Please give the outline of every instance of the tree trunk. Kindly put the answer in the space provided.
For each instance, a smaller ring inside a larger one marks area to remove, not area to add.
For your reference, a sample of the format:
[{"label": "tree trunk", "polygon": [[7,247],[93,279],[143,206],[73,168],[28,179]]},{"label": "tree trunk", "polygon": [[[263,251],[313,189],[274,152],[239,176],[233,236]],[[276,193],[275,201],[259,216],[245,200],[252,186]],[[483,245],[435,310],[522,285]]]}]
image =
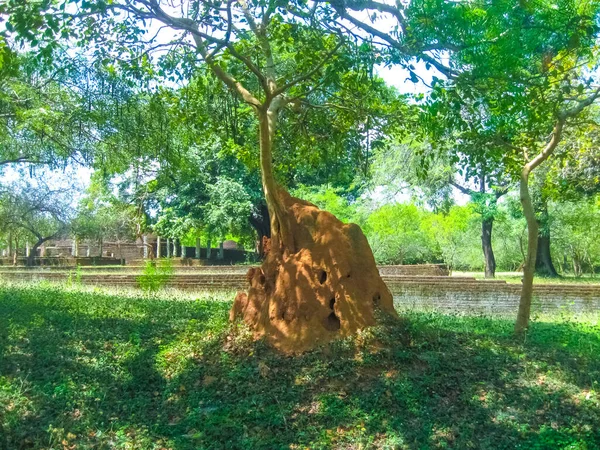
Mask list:
[{"label": "tree trunk", "polygon": [[550,240],[550,235],[548,231],[546,233],[540,232],[537,239],[538,243],[537,246],[537,254],[535,266],[535,270],[538,275],[549,277],[557,277],[559,276],[553,264],[551,255]]},{"label": "tree trunk", "polygon": [[481,234],[482,245],[485,261],[485,278],[494,278],[496,269],[496,263],[492,245],[492,235],[493,225],[494,219],[492,218],[482,219],[482,236]]},{"label": "tree trunk", "polygon": [[257,242],[257,250],[259,257],[263,258],[265,256],[264,247],[264,240],[271,237],[270,223],[270,219],[268,209],[265,203],[261,202],[259,206],[260,211],[258,215],[251,215],[249,218],[249,222],[252,227],[256,230],[258,239]]},{"label": "tree trunk", "polygon": [[290,232],[287,214],[282,204],[279,194],[279,188],[275,180],[273,170],[273,142],[281,100],[275,98],[269,107],[257,110],[259,121],[260,145],[260,157],[261,173],[263,190],[269,213],[271,224],[271,249],[283,252],[287,251],[291,253],[295,252],[293,238]]},{"label": "tree trunk", "polygon": [[522,288],[517,319],[515,326],[515,334],[520,335],[524,334],[528,328],[531,308],[533,285],[533,281],[535,273],[535,264],[537,252],[538,236],[539,226],[535,213],[533,203],[529,191],[528,181],[529,181],[530,170],[527,165],[522,172],[520,182],[520,199],[527,224],[528,234],[528,241],[526,259],[523,268],[523,273]]},{"label": "tree trunk", "polygon": [[37,251],[44,243],[48,239],[39,239],[33,246],[30,251],[30,253],[28,257],[27,258],[27,266],[29,267],[33,267],[35,263],[35,256],[37,252]]}]

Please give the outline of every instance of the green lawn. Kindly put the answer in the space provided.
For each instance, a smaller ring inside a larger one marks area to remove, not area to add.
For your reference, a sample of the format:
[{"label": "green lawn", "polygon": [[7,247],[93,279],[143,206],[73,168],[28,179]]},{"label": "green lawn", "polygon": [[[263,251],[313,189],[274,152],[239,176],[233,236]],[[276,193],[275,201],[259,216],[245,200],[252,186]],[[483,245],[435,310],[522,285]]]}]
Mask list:
[{"label": "green lawn", "polygon": [[98,290],[42,285],[28,287],[4,284],[0,288],[0,446],[9,449],[304,449],[426,449],[430,448],[535,449],[600,449],[600,327],[596,318],[579,321],[563,318],[535,322],[524,346],[511,338],[512,322],[478,317],[460,317],[426,313],[410,313],[399,323],[387,324],[321,350],[294,358],[284,357],[249,339],[248,332],[231,330],[227,322],[230,295],[192,301],[164,295],[151,298],[133,294],[119,296]]}]

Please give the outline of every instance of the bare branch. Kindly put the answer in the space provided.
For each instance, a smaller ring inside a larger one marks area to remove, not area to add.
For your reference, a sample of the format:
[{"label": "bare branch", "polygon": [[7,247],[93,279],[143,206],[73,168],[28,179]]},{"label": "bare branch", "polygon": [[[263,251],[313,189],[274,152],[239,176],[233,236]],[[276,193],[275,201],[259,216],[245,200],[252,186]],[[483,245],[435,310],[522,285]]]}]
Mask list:
[{"label": "bare branch", "polygon": [[470,196],[474,194],[474,191],[461,185],[457,183],[451,179],[450,181],[449,179],[449,184],[454,187],[461,192],[466,195],[468,195]]}]

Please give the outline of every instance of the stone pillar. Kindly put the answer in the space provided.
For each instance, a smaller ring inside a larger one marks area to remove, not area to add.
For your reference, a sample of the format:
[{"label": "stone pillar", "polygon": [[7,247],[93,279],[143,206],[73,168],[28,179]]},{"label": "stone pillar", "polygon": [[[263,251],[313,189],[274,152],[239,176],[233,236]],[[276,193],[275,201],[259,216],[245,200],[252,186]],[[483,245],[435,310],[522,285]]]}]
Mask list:
[{"label": "stone pillar", "polygon": [[30,242],[28,241],[26,241],[26,247],[25,256],[28,257],[30,256],[31,247],[30,246]]},{"label": "stone pillar", "polygon": [[161,256],[161,240],[160,236],[157,236],[156,245],[157,245],[156,256],[158,258],[162,257]]},{"label": "stone pillar", "polygon": [[195,257],[196,259],[200,259],[201,251],[200,242],[200,238],[196,238],[196,242]]},{"label": "stone pillar", "polygon": [[167,238],[166,241],[166,246],[167,258],[170,258],[171,256],[171,242],[170,238]]},{"label": "stone pillar", "polygon": [[86,257],[91,257],[91,245],[89,239],[87,242]]},{"label": "stone pillar", "polygon": [[146,259],[148,258],[148,240],[146,235],[144,235],[142,236],[143,244],[143,258]]},{"label": "stone pillar", "polygon": [[179,239],[175,238],[173,240],[173,256],[176,257],[179,255],[178,250],[178,240]]},{"label": "stone pillar", "polygon": [[40,251],[40,257],[45,257],[46,253],[46,249],[45,244],[43,244],[39,247]]},{"label": "stone pillar", "polygon": [[207,242],[207,259],[210,259],[212,255],[211,241],[210,238]]},{"label": "stone pillar", "polygon": [[74,238],[72,242],[72,256],[76,258],[79,256],[79,243],[77,238]]},{"label": "stone pillar", "polygon": [[186,248],[180,240],[180,255],[181,259],[184,259],[186,256]]},{"label": "stone pillar", "polygon": [[217,259],[221,260],[224,259],[224,250],[223,241],[221,241],[219,245],[219,250],[217,255]]}]

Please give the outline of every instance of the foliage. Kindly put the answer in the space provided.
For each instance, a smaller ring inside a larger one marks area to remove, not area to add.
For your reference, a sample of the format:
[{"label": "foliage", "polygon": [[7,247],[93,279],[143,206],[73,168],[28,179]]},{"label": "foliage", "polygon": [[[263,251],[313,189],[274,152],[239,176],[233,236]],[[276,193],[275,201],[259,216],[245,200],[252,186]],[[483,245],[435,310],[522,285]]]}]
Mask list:
[{"label": "foliage", "polygon": [[0,232],[5,233],[15,230],[23,232],[26,236],[34,239],[31,256],[35,255],[35,250],[46,241],[60,237],[68,232],[73,220],[72,207],[73,198],[77,193],[77,189],[64,179],[61,184],[50,185],[41,177],[37,179],[24,180],[5,185],[0,187]]},{"label": "foliage", "polygon": [[[587,201],[581,201],[576,203],[568,202],[563,203],[555,202],[550,205],[552,219],[553,240],[552,244],[558,262],[562,267],[562,272],[572,271],[575,275],[580,276],[583,272],[594,273],[600,266],[600,209],[597,200],[592,199]],[[565,264],[571,264],[570,268]]]},{"label": "foliage", "polygon": [[592,197],[600,192],[600,108],[594,104],[590,109],[582,122],[575,128],[566,132],[561,144],[557,149],[556,159],[549,169],[546,181],[548,185],[548,196],[555,200],[563,200],[576,201]]},{"label": "foliage", "polygon": [[96,100],[90,91],[90,85],[99,81],[97,68],[88,68],[88,62],[80,58],[62,54],[51,68],[42,64],[31,54],[14,52],[3,70],[0,62],[0,168],[10,165],[46,166],[52,168],[64,167],[69,163],[92,164],[98,149],[97,119],[102,113],[101,105],[95,103],[93,108],[91,102]]},{"label": "foliage", "polygon": [[98,242],[107,241],[113,241],[118,243],[134,241],[140,227],[138,214],[133,206],[123,203],[113,195],[106,192],[99,192],[94,190],[94,184],[87,191],[88,195],[81,200],[72,227],[72,233],[76,239],[90,239]]},{"label": "foliage", "polygon": [[69,287],[77,286],[81,285],[82,277],[82,272],[81,267],[78,263],[74,272],[70,270],[68,273],[66,281],[66,286]]},{"label": "foliage", "polygon": [[381,207],[371,213],[364,226],[365,233],[368,237],[377,261],[383,264],[408,264],[425,261],[434,262],[435,254],[430,243],[430,237],[421,225],[428,213],[419,209],[415,205],[389,204]]},{"label": "foliage", "polygon": [[230,330],[226,317],[231,302],[213,293],[190,302],[168,297],[149,298],[110,295],[101,291],[68,289],[46,286],[11,286],[3,284],[0,290],[0,336],[3,352],[0,362],[0,423],[8,448],[86,448],[149,449],[168,448],[187,449],[360,448],[531,448],[595,448],[600,446],[599,429],[600,332],[596,320],[576,321],[567,316],[533,321],[526,344],[512,339],[512,322],[500,318],[448,316],[433,313],[407,312],[400,324],[380,326],[332,346],[294,358],[281,356],[255,342],[245,330]]},{"label": "foliage", "polygon": [[157,261],[153,260],[146,261],[143,272],[137,279],[140,288],[148,294],[153,294],[160,290],[172,277],[174,272],[171,260],[167,259],[162,259]]},{"label": "foliage", "polygon": [[444,263],[448,266],[450,270],[465,268],[481,267],[482,261],[480,254],[479,249],[475,244],[478,243],[478,229],[474,205],[469,205],[465,207],[455,206],[451,207],[447,214],[437,214],[431,218],[431,230],[429,234],[429,239],[437,244],[440,250]]},{"label": "foliage", "polygon": [[329,185],[315,186],[311,187],[302,185],[293,191],[293,195],[300,198],[313,203],[321,209],[325,210],[331,213],[337,218],[343,222],[357,222],[361,220],[358,216],[361,205],[357,202],[351,202],[344,194],[341,189],[334,188]]},{"label": "foliage", "polygon": [[209,186],[208,190],[209,198],[208,202],[203,207],[205,210],[206,226],[210,235],[214,235],[222,240],[228,233],[242,234],[248,223],[248,218],[252,211],[252,204],[250,196],[245,190],[243,185],[239,182],[222,177],[217,179],[214,185]]}]

